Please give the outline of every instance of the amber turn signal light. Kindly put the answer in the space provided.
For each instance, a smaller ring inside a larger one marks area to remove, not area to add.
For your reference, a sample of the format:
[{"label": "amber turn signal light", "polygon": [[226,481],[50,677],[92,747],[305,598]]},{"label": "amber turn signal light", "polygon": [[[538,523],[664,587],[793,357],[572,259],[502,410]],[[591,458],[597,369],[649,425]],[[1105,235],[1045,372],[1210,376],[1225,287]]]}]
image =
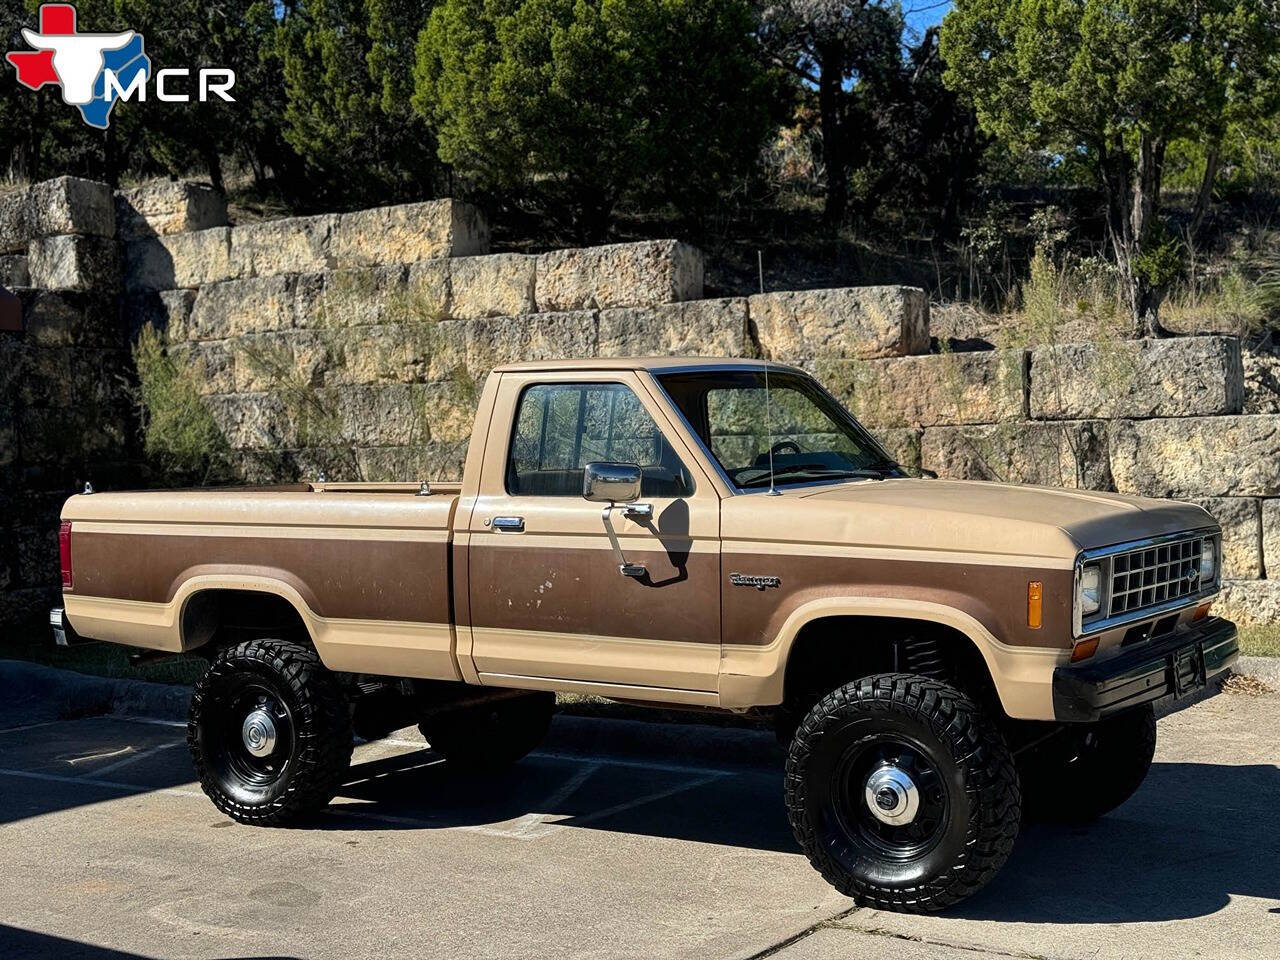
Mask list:
[{"label": "amber turn signal light", "polygon": [[1212,604],[1211,602],[1200,605],[1195,611],[1192,618],[1193,621],[1199,621],[1207,617],[1209,613]]},{"label": "amber turn signal light", "polygon": [[1099,638],[1095,637],[1078,643],[1073,649],[1071,657],[1071,662],[1076,662],[1087,659],[1095,654],[1099,643]]},{"label": "amber turn signal light", "polygon": [[1028,585],[1027,598],[1027,618],[1028,626],[1033,629],[1040,629],[1042,625],[1042,610],[1043,594],[1042,581],[1030,581]]}]

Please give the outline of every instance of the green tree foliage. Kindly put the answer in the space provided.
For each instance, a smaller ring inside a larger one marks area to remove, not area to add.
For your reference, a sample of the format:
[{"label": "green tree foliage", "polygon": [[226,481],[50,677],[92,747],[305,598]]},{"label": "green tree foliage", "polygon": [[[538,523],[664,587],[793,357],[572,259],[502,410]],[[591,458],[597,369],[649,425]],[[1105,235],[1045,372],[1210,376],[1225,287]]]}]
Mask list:
[{"label": "green tree foliage", "polygon": [[418,42],[413,105],[437,130],[441,158],[482,188],[534,199],[544,211],[567,222],[578,237],[596,240],[606,233],[615,207],[626,198],[660,198],[687,211],[702,207],[754,164],[779,104],[777,78],[758,61],[752,43],[752,18],[746,0],[444,0],[433,12]]},{"label": "green tree foliage", "polygon": [[274,52],[282,67],[285,86],[284,137],[305,161],[313,184],[346,205],[433,196],[438,169],[432,132],[409,108],[415,39],[430,10],[433,0],[301,0],[282,19]]},{"label": "green tree foliage", "polygon": [[1161,194],[1167,150],[1178,140],[1204,147],[1206,161],[1190,230],[1198,229],[1216,177],[1223,137],[1232,125],[1275,113],[1280,93],[1280,9],[1267,0],[958,0],[943,24],[942,53],[948,65],[945,82],[972,100],[983,128],[1018,149],[1085,158],[1107,198],[1109,233],[1138,332],[1162,332],[1156,315],[1176,268],[1177,241],[1161,218]]},{"label": "green tree foliage", "polygon": [[[281,138],[278,119],[283,108],[279,67],[262,58],[261,52],[272,40],[277,29],[274,4],[269,0],[120,0],[113,0],[120,20],[144,34],[153,72],[166,67],[188,68],[193,75],[179,91],[192,95],[189,103],[162,103],[150,98],[146,104],[132,104],[113,113],[112,130],[121,122],[145,153],[142,159],[125,150],[124,161],[178,175],[203,167],[214,187],[223,188],[223,157],[248,165],[262,181],[269,170],[280,174],[292,159]],[[203,67],[226,67],[235,70],[234,104],[213,99],[203,104],[196,98],[196,71]]]},{"label": "green tree foliage", "polygon": [[944,64],[938,52],[938,31],[930,28],[914,46],[896,40],[895,48],[907,51],[895,70],[887,73],[883,82],[863,89],[861,107],[868,124],[851,153],[851,171],[858,189],[858,207],[864,218],[874,215],[883,207],[897,214],[910,214],[929,219],[937,235],[952,236],[981,171],[986,139],[979,132],[974,111],[943,85]]},{"label": "green tree foliage", "polygon": [[778,65],[792,74],[806,88],[816,91],[822,137],[822,154],[826,183],[824,217],[830,226],[844,221],[848,207],[850,172],[865,164],[868,153],[875,148],[870,132],[874,129],[873,101],[886,102],[903,62],[899,45],[904,27],[901,5],[896,2],[882,3],[871,0],[781,0],[763,5],[758,27],[763,47]]}]

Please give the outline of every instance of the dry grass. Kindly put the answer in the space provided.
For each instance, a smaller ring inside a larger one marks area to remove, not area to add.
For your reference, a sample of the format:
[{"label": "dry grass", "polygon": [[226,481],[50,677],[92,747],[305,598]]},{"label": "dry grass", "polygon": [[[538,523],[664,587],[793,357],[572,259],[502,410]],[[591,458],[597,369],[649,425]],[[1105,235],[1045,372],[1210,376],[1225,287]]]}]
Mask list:
[{"label": "dry grass", "polygon": [[1257,656],[1280,657],[1280,626],[1256,626],[1254,627],[1242,627],[1239,631],[1241,651],[1245,656]]}]

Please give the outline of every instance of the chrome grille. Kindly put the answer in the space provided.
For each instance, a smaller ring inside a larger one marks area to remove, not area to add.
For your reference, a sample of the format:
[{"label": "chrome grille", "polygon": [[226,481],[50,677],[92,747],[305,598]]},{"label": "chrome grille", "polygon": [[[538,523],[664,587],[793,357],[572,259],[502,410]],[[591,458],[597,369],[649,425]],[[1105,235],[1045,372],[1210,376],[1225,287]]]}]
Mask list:
[{"label": "chrome grille", "polygon": [[1116,554],[1112,557],[1109,599],[1109,615],[1114,617],[1196,594],[1201,591],[1200,572],[1203,537],[1196,536]]}]

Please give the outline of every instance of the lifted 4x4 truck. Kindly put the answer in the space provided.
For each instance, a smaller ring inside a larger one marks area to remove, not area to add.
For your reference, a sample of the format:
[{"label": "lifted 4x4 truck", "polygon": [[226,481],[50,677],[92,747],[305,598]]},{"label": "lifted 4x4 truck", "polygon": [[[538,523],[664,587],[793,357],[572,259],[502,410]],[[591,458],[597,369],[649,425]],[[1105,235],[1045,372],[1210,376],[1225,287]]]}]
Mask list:
[{"label": "lifted 4x4 truck", "polygon": [[85,494],[69,499],[62,513],[63,606],[51,615],[64,643],[87,637],[170,654],[200,652],[211,662],[192,695],[187,739],[204,792],[232,819],[265,826],[293,820],[330,802],[349,767],[354,732],[369,740],[416,721],[433,748],[458,767],[487,768],[519,761],[546,734],[558,690],[650,704],[769,714],[786,746],[785,801],[796,839],[820,873],[858,903],[899,910],[938,910],[978,891],[1006,861],[1025,813],[1087,821],[1123,803],[1145,779],[1155,748],[1154,700],[1187,695],[1222,678],[1239,654],[1234,624],[1209,614],[1219,584],[1220,528],[1196,505],[1084,491],[912,478],[806,373],[774,363],[666,359],[523,363],[497,368],[485,383],[461,483],[317,483],[262,489]]}]

